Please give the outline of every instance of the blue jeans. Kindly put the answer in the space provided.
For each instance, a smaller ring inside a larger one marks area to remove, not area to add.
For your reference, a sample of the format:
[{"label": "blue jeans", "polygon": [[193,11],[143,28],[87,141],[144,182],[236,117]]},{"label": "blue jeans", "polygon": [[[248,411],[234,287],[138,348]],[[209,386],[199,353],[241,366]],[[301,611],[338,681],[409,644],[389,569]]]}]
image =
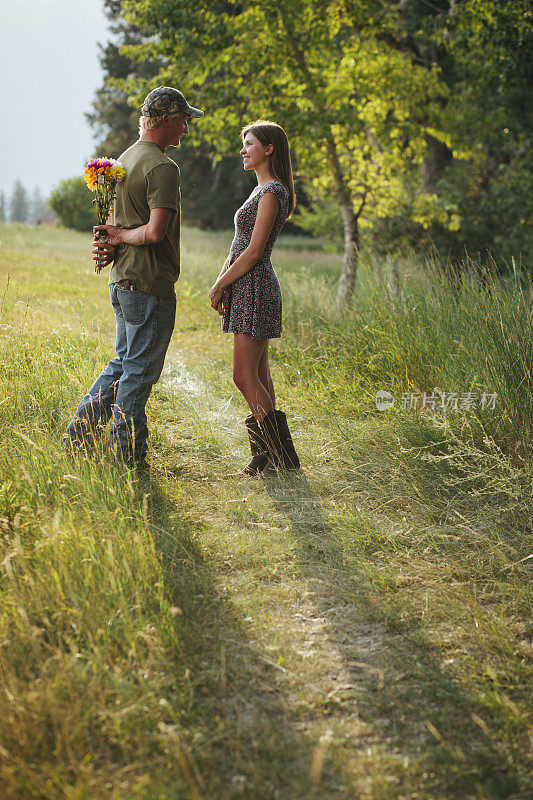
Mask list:
[{"label": "blue jeans", "polygon": [[77,447],[93,440],[112,417],[111,435],[116,449],[127,460],[143,461],[147,450],[148,431],[145,407],[152,388],[160,377],[175,321],[176,299],[161,298],[138,291],[129,291],[110,284],[110,297],[116,319],[116,355],[102,372],[80,403],[74,417],[67,428],[67,441]]}]

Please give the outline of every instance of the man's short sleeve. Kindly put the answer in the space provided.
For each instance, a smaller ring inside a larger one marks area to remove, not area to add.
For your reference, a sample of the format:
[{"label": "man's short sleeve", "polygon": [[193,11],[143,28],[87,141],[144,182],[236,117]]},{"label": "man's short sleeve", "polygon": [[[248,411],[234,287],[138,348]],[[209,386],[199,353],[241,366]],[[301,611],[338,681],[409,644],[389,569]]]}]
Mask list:
[{"label": "man's short sleeve", "polygon": [[147,195],[147,200],[150,210],[156,208],[165,208],[178,211],[179,207],[179,170],[177,165],[167,164],[160,164],[151,169],[145,176]]}]

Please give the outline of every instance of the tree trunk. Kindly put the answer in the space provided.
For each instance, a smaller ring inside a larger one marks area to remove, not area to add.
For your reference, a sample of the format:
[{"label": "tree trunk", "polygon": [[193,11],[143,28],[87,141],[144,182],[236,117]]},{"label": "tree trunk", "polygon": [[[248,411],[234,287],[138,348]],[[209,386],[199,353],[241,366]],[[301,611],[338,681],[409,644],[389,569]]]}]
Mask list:
[{"label": "tree trunk", "polygon": [[344,228],[345,245],[344,250],[343,269],[338,284],[337,301],[340,308],[344,309],[348,308],[352,300],[357,271],[359,251],[359,244],[358,221],[350,204],[341,204],[340,207]]},{"label": "tree trunk", "polygon": [[[337,298],[339,306],[344,309],[348,307],[352,299],[358,264],[359,238],[358,229],[358,218],[364,206],[366,197],[363,197],[358,213],[354,212],[353,203],[341,165],[336,143],[330,125],[326,140],[328,157],[334,181],[336,196],[344,226],[345,244],[343,270],[339,280]],[[297,37],[292,29],[283,5],[277,5],[278,16],[285,30],[291,52],[306,82],[310,99],[317,114],[325,115],[327,106],[321,97]]]},{"label": "tree trunk", "polygon": [[389,298],[390,298],[394,301],[398,301],[402,295],[401,284],[398,259],[389,255],[386,258],[386,266],[388,289]]},{"label": "tree trunk", "polygon": [[[344,238],[345,244],[344,251],[343,268],[338,285],[337,301],[340,308],[344,309],[348,307],[352,299],[357,270],[359,246],[358,215],[355,214],[351,197],[347,187],[340,163],[336,144],[331,132],[327,142],[327,149],[333,176],[337,200],[344,228]],[[363,206],[362,202],[360,212]]]},{"label": "tree trunk", "polygon": [[453,161],[453,153],[447,145],[429,134],[426,134],[425,138],[427,147],[427,151],[424,157],[422,164],[423,192],[431,194],[438,194],[437,190],[438,182],[447,166]]}]

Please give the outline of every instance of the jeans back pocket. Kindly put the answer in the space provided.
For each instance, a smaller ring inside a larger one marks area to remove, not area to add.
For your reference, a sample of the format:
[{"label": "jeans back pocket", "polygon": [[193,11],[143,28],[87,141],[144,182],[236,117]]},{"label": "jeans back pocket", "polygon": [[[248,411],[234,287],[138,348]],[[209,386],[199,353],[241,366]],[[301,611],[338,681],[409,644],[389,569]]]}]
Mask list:
[{"label": "jeans back pocket", "polygon": [[126,290],[118,288],[117,293],[118,300],[126,323],[135,324],[141,324],[145,319],[147,295],[143,292]]}]

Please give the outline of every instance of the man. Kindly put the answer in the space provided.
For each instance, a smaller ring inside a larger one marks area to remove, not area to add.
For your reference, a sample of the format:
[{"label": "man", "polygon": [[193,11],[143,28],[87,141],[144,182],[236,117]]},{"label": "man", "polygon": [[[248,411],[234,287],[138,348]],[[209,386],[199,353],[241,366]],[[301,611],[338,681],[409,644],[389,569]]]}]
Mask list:
[{"label": "man", "polygon": [[[178,167],[165,153],[166,146],[179,144],[182,135],[188,132],[188,119],[203,117],[203,112],[189,105],[182,93],[171,87],[159,87],[148,94],[142,106],[139,129],[140,138],[118,158],[126,170],[125,178],[118,184],[112,219],[114,224],[95,226],[94,259],[104,266],[112,263],[109,280],[110,296],[116,319],[116,357],[112,359],[82,400],[67,430],[66,443],[78,447],[91,442],[111,417],[111,436],[117,452],[130,464],[145,464],[148,434],[145,407],[153,385],[160,377],[175,321],[176,297],[174,288],[180,269],[180,192]],[[100,230],[107,233],[108,241],[104,243],[98,240]]]}]

